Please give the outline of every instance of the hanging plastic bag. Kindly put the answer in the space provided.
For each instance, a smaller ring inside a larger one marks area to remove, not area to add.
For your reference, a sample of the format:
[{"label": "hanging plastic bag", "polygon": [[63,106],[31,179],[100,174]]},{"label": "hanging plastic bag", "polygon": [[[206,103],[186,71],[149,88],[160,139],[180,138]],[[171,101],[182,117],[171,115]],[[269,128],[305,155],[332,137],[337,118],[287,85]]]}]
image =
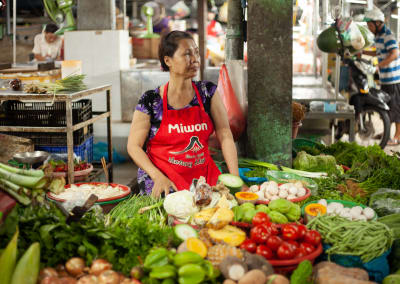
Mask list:
[{"label": "hanging plastic bag", "polygon": [[225,64],[223,64],[220,71],[217,90],[221,96],[224,105],[227,111],[229,124],[235,141],[238,140],[244,131],[246,126],[246,120],[243,112],[241,108],[232,86],[228,73],[228,71]]}]

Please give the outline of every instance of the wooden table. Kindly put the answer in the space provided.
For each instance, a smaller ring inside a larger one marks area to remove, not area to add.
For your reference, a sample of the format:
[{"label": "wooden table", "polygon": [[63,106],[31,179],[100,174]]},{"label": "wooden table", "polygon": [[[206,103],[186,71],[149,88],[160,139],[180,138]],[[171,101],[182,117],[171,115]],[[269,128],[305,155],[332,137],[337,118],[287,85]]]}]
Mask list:
[{"label": "wooden table", "polygon": [[[108,162],[107,166],[109,173],[109,182],[113,181],[112,161],[113,163],[112,152],[111,119],[111,85],[106,85],[98,86],[88,85],[88,89],[73,93],[63,93],[57,94],[54,98],[53,94],[30,94],[20,91],[0,90],[0,101],[10,100],[31,101],[41,101],[50,102],[54,100],[56,102],[64,102],[66,105],[66,127],[37,127],[15,126],[0,126],[0,131],[7,132],[38,132],[67,133],[68,175],[68,181],[70,184],[74,183],[74,168],[73,149],[74,145],[73,140],[73,132],[89,125],[101,119],[107,118]],[[93,112],[94,117],[88,120],[73,125],[72,116],[72,102],[79,99],[95,94],[98,94],[105,91],[106,93],[106,111],[100,112]]]}]

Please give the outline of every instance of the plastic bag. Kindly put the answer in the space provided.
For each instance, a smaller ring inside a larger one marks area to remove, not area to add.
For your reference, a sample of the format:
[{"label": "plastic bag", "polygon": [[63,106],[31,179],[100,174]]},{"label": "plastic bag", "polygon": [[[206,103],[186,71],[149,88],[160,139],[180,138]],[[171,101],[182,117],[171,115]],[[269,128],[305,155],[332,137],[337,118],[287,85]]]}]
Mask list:
[{"label": "plastic bag", "polygon": [[386,188],[382,188],[371,195],[370,199],[369,206],[376,211],[379,217],[385,216],[391,214],[400,213],[400,190],[395,190]]},{"label": "plastic bag", "polygon": [[212,199],[212,190],[211,186],[206,183],[205,177],[201,176],[196,183],[193,192],[194,190],[194,200],[196,205],[199,206],[206,206],[211,203]]},{"label": "plastic bag", "polygon": [[229,124],[235,141],[238,140],[241,135],[244,131],[246,126],[246,121],[245,116],[241,108],[232,86],[227,69],[225,63],[221,68],[219,76],[218,85],[217,89],[220,94],[225,107],[227,111]]},{"label": "plastic bag", "polygon": [[292,182],[301,181],[303,184],[303,186],[311,190],[312,194],[313,195],[317,195],[318,191],[318,186],[316,182],[309,178],[303,177],[296,174],[284,172],[282,171],[278,171],[268,170],[270,171],[266,171],[266,178],[271,181],[274,181],[278,183],[288,183]]},{"label": "plastic bag", "polygon": [[365,40],[357,25],[353,22],[350,22],[347,27],[345,31],[342,32],[342,36],[344,41],[344,45],[346,46],[350,46],[357,50],[361,50],[365,45]]}]

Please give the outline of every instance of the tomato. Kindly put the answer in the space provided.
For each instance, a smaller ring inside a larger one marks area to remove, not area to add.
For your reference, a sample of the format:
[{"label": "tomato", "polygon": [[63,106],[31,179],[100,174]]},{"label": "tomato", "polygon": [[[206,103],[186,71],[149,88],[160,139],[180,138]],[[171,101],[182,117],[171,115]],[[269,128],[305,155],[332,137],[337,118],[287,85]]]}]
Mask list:
[{"label": "tomato", "polygon": [[268,246],[264,245],[260,245],[257,247],[256,254],[257,254],[262,256],[267,259],[272,259],[274,258],[274,254],[270,248]]},{"label": "tomato", "polygon": [[255,253],[257,249],[257,245],[256,242],[250,239],[246,239],[240,246],[240,249],[243,249],[251,253]]},{"label": "tomato", "polygon": [[296,240],[300,237],[299,236],[297,225],[291,224],[287,224],[283,226],[282,231],[282,236],[284,240]]},{"label": "tomato", "polygon": [[276,252],[279,247],[283,241],[279,236],[273,235],[269,237],[266,243],[269,248],[273,251]]},{"label": "tomato", "polygon": [[299,224],[298,226],[297,224],[298,234],[299,238],[297,239],[303,239],[307,231],[307,227],[305,225]]},{"label": "tomato", "polygon": [[279,225],[278,225],[274,223],[270,223],[269,226],[270,230],[272,235],[279,235],[280,231],[280,229]]},{"label": "tomato", "polygon": [[253,227],[250,232],[250,235],[251,239],[260,244],[266,242],[268,238],[270,235],[270,233],[267,228],[262,225],[258,225],[258,226]]},{"label": "tomato", "polygon": [[305,256],[309,254],[309,253],[306,252],[304,248],[300,247],[298,249],[297,247],[295,254],[295,258],[300,258]]},{"label": "tomato", "polygon": [[298,242],[291,240],[287,241],[287,243],[291,245],[292,245],[296,250],[299,246]]},{"label": "tomato", "polygon": [[279,247],[277,251],[278,258],[281,259],[293,259],[295,255],[296,251],[296,250],[293,245],[286,243],[288,242],[283,242]]},{"label": "tomato", "polygon": [[313,245],[316,247],[321,243],[321,237],[318,231],[312,230],[308,230],[310,231],[307,231],[304,237],[304,241]]},{"label": "tomato", "polygon": [[257,226],[257,225],[270,223],[270,220],[268,215],[264,212],[257,212],[253,218],[252,221],[253,226]]},{"label": "tomato", "polygon": [[299,248],[304,249],[304,250],[307,255],[312,253],[315,249],[316,248],[312,245],[308,243],[304,242],[300,244]]}]

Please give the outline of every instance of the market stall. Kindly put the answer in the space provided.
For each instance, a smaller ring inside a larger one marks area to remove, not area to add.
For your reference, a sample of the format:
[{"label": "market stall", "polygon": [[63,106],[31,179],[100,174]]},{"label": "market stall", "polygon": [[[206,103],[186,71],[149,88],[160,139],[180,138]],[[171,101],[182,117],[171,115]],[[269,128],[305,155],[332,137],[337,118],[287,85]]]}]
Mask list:
[{"label": "market stall", "polygon": [[293,149],[297,154],[292,168],[280,167],[270,163],[245,158],[239,159],[240,177],[224,173],[219,176],[217,185],[211,186],[202,178],[194,181],[190,188],[172,193],[160,199],[144,195],[132,195],[129,188],[120,184],[88,183],[66,185],[58,178],[48,179],[46,171],[17,169],[0,163],[0,183],[19,203],[13,208],[0,208],[4,215],[0,227],[0,247],[4,249],[0,259],[3,266],[2,283],[20,283],[20,279],[31,278],[33,283],[74,283],[325,283],[398,283],[400,220],[399,172],[400,166],[399,154],[388,156],[377,146],[362,147],[354,143],[339,142],[330,146],[320,144],[298,145]]}]

